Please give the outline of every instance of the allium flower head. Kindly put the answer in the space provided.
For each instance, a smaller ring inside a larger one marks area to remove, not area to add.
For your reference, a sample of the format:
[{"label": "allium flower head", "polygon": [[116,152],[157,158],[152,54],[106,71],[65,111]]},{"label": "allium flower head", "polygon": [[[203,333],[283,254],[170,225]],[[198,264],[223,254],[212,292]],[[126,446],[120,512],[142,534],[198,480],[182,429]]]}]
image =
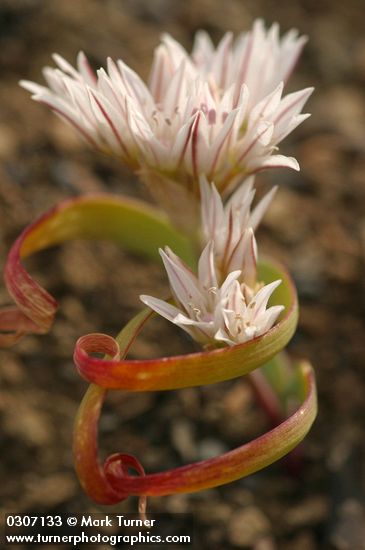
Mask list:
[{"label": "allium flower head", "polygon": [[170,286],[176,306],[151,296],[141,295],[141,300],[152,309],[187,332],[199,343],[209,346],[223,344],[233,345],[244,342],[261,335],[272,327],[284,307],[274,306],[267,308],[268,299],[281,281],[279,280],[262,287],[248,299],[245,290],[245,285],[241,285],[238,281],[241,274],[239,270],[231,272],[219,287],[214,259],[214,242],[209,242],[203,251],[199,261],[197,276],[168,248],[164,251],[160,251],[169,280]]},{"label": "allium flower head", "polygon": [[296,31],[290,31],[280,39],[278,24],[266,30],[261,21],[256,21],[251,31],[242,34],[234,41],[231,33],[226,34],[215,49],[206,33],[198,31],[191,56],[178,42],[167,35],[163,35],[161,44],[156,49],[148,85],[122,61],[114,62],[108,58],[107,70],[101,69],[94,73],[83,53],[79,53],[76,69],[58,55],[53,56],[58,68],[44,68],[44,75],[48,87],[22,80],[22,86],[31,91],[35,100],[45,104],[73,126],[95,148],[115,154],[135,170],[139,170],[148,182],[161,180],[174,181],[198,196],[199,190],[198,179],[201,174],[214,181],[220,193],[230,190],[242,176],[270,167],[285,166],[298,169],[297,160],[277,154],[277,146],[289,133],[309,115],[299,113],[313,89],[309,88],[283,96],[283,88],[305,42],[305,38],[297,36]]}]

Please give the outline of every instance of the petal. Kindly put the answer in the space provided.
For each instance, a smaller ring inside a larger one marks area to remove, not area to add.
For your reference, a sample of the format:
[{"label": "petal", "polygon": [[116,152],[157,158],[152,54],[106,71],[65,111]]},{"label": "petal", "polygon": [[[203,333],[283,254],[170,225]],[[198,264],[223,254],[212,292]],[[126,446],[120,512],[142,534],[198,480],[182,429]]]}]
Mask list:
[{"label": "petal", "polygon": [[165,90],[170,81],[173,72],[165,45],[161,44],[155,49],[152,67],[149,79],[149,88],[153,98],[158,105],[161,101],[165,93]]},{"label": "petal", "polygon": [[277,287],[281,284],[282,280],[278,280],[266,285],[260,289],[251,301],[248,307],[254,312],[253,319],[254,319],[264,311],[272,294]]},{"label": "petal", "polygon": [[74,67],[61,56],[59,54],[55,53],[51,56],[60,69],[65,73],[69,75],[73,78],[78,81],[82,81],[82,77]]},{"label": "petal", "polygon": [[45,66],[42,72],[45,79],[51,91],[60,96],[64,98],[67,93],[67,88],[65,84],[65,76],[63,72],[57,69],[56,70],[50,67]]},{"label": "petal", "polygon": [[237,247],[235,252],[232,256],[229,266],[229,270],[238,268],[242,271],[241,278],[241,282],[243,281],[250,287],[254,287],[257,279],[257,246],[254,234],[252,228],[248,228],[244,233],[241,241]]},{"label": "petal", "polygon": [[296,159],[292,157],[288,157],[281,155],[271,155],[266,158],[262,159],[253,159],[251,163],[248,164],[248,169],[254,173],[269,168],[280,168],[285,167],[300,171],[299,165]]},{"label": "petal", "polygon": [[49,94],[49,89],[46,87],[30,81],[23,79],[19,81],[19,85],[26,90],[37,96],[39,96],[45,93]]},{"label": "petal", "polygon": [[258,334],[259,335],[263,334],[269,330],[275,323],[277,319],[281,313],[285,308],[281,305],[271,307],[265,312],[260,320],[260,324]]},{"label": "petal", "polygon": [[251,228],[255,231],[261,221],[277,190],[277,186],[275,186],[264,196],[256,206],[252,212],[249,219],[249,224]]},{"label": "petal", "polygon": [[177,315],[181,313],[179,309],[165,301],[148,295],[140,295],[140,300],[151,309],[155,311],[160,315],[173,323]]},{"label": "petal", "polygon": [[214,327],[213,322],[203,322],[195,321],[188,317],[180,313],[172,322],[184,330],[194,339],[202,344],[211,343],[213,337]]},{"label": "petal", "polygon": [[190,138],[195,122],[198,113],[195,113],[188,121],[187,123],[182,126],[178,132],[171,152],[171,156],[174,162],[179,166],[183,161],[186,155]]},{"label": "petal", "polygon": [[91,67],[87,58],[83,51],[79,51],[77,58],[77,65],[79,73],[86,84],[92,87],[94,87],[96,83],[97,79],[95,74]]},{"label": "petal", "polygon": [[210,37],[205,31],[199,30],[195,35],[194,45],[191,56],[195,64],[201,69],[208,70],[210,67],[214,50],[214,46]]},{"label": "petal", "polygon": [[216,167],[219,159],[230,134],[234,126],[235,121],[239,111],[239,109],[235,109],[229,113],[223,125],[213,143],[210,150],[210,158],[211,156],[210,164],[208,170],[212,175]]},{"label": "petal", "polygon": [[305,35],[298,38],[298,31],[294,29],[291,29],[281,38],[280,53],[277,65],[281,73],[282,80],[287,81],[292,71],[303,48],[308,39]]},{"label": "petal", "polygon": [[214,259],[214,245],[213,241],[209,241],[205,247],[199,259],[198,266],[198,273],[199,283],[201,288],[209,292],[212,289],[217,289],[218,285]]},{"label": "petal", "polygon": [[185,61],[188,67],[192,67],[191,61],[186,51],[180,43],[171,37],[167,32],[162,35],[162,44],[165,46],[169,56],[169,59],[172,65],[173,71],[176,71],[183,61]]},{"label": "petal", "polygon": [[225,298],[227,294],[230,290],[232,286],[241,274],[241,270],[239,270],[229,273],[225,280],[220,289],[220,296],[223,300]]},{"label": "petal", "polygon": [[222,341],[228,344],[229,345],[235,345],[236,343],[236,342],[227,336],[226,331],[225,333],[222,329],[218,329],[214,336],[214,339],[218,341]]},{"label": "petal", "polygon": [[265,119],[269,120],[273,116],[277,109],[280,103],[284,85],[281,81],[272,93],[269,94],[254,107],[251,112],[249,119],[249,125],[255,124],[259,119]]},{"label": "petal", "polygon": [[122,61],[118,59],[117,65],[123,82],[129,95],[134,98],[137,104],[144,113],[147,107],[151,112],[154,108],[154,103],[153,99],[149,90],[138,74]]},{"label": "petal", "polygon": [[233,32],[227,32],[223,37],[218,45],[217,49],[213,56],[213,61],[212,65],[211,70],[214,76],[216,82],[221,89],[225,88],[227,84],[227,76],[229,72],[232,59],[232,50]]},{"label": "petal", "polygon": [[191,308],[191,304],[194,304],[194,307],[202,308],[204,301],[198,286],[198,282],[196,278],[189,269],[180,263],[174,262],[172,258],[162,250],[159,250],[169,279],[170,285],[177,299],[188,312]]},{"label": "petal", "polygon": [[128,148],[123,138],[126,133],[126,126],[125,122],[119,113],[108,100],[105,96],[90,88],[89,89],[90,99],[93,103],[94,107],[102,116],[105,121],[108,128],[110,129],[109,136],[106,136],[104,131],[103,133],[112,147],[118,153],[122,153],[128,160],[129,154]]},{"label": "petal", "polygon": [[276,113],[274,121],[277,125],[279,121],[286,117],[290,117],[299,113],[302,109],[308,99],[314,91],[314,87],[309,87],[302,90],[286,95],[281,101]]},{"label": "petal", "polygon": [[187,86],[186,67],[185,62],[182,62],[179,68],[173,77],[166,91],[164,99],[164,115],[170,119],[179,111],[180,105],[182,101],[186,95],[187,91]]},{"label": "petal", "polygon": [[201,199],[201,209],[202,227],[204,235],[207,240],[214,239],[217,231],[221,229],[222,224],[224,220],[224,211],[222,199],[213,183],[209,184],[207,179],[204,175],[199,178]]}]

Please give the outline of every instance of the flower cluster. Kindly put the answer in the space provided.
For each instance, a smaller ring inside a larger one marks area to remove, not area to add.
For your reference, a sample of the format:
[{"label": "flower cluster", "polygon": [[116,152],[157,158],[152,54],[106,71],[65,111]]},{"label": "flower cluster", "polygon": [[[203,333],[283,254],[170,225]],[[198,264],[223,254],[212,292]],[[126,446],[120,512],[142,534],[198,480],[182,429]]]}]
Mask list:
[{"label": "flower cluster", "polygon": [[143,302],[164,317],[182,328],[201,344],[210,346],[220,344],[233,345],[245,342],[263,334],[272,327],[284,307],[279,305],[267,308],[270,297],[281,281],[275,281],[265,286],[260,285],[257,281],[257,249],[254,232],[275,191],[268,192],[251,213],[251,204],[254,196],[253,178],[249,178],[232,196],[225,206],[213,183],[210,186],[203,176],[200,181],[202,203],[201,210],[202,218],[203,238],[207,243],[199,259],[197,275],[176,255],[168,248],[160,252],[168,277],[175,305],[150,296],[140,296]]},{"label": "flower cluster", "polygon": [[277,23],[267,30],[259,19],[251,31],[242,34],[234,41],[231,33],[226,33],[216,49],[205,32],[198,32],[191,55],[178,43],[166,34],[156,49],[148,86],[122,61],[114,62],[108,58],[107,70],[99,69],[95,74],[83,53],[78,54],[77,70],[59,55],[53,56],[58,68],[44,68],[44,74],[48,88],[25,80],[20,83],[32,93],[35,100],[45,104],[73,126],[95,148],[115,154],[135,170],[140,170],[146,180],[158,177],[172,180],[197,195],[199,175],[204,174],[210,180],[214,180],[220,193],[229,192],[246,175],[271,167],[285,166],[299,170],[296,159],[276,154],[278,144],[309,115],[300,113],[312,90],[308,88],[283,96],[283,88],[306,40],[292,30],[280,38]]}]

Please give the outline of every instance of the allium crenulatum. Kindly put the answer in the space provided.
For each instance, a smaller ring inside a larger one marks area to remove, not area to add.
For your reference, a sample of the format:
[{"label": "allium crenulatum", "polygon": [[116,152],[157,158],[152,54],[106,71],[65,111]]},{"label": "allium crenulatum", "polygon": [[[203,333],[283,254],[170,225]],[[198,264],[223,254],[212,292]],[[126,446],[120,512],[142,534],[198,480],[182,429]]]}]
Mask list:
[{"label": "allium crenulatum", "polygon": [[[258,254],[255,232],[277,189],[272,189],[254,206],[254,173],[268,168],[283,167],[298,169],[297,160],[278,154],[278,144],[309,115],[300,113],[313,88],[284,95],[284,87],[306,40],[291,30],[280,39],[277,23],[267,30],[261,21],[255,21],[252,30],[235,38],[228,32],[215,49],[207,34],[198,31],[191,55],[167,34],[156,49],[148,84],[121,61],[107,60],[107,69],[92,70],[83,52],[78,55],[76,69],[58,55],[53,56],[58,68],[44,68],[47,87],[23,80],[21,85],[32,92],[34,99],[47,105],[71,125],[96,149],[113,154],[139,174],[159,202],[159,209],[137,200],[107,195],[78,197],[61,203],[26,228],[11,248],[4,270],[5,284],[16,305],[0,308],[0,346],[11,345],[28,333],[42,334],[51,329],[58,302],[28,274],[21,260],[43,248],[78,238],[112,240],[148,257],[162,258],[171,293],[168,300],[142,294],[141,299],[148,307],[132,318],[115,338],[98,332],[78,338],[73,359],[80,375],[90,383],[76,418],[73,449],[76,469],[83,489],[95,502],[112,505],[132,495],[139,495],[141,513],[145,511],[145,496],[196,491],[234,481],[262,468],[290,452],[308,432],[316,416],[316,389],[313,371],[306,362],[291,365],[281,353],[295,332],[298,316],[297,292],[286,270],[273,260],[263,260]],[[101,464],[98,455],[98,423],[107,390],[144,391],[169,390],[215,383],[248,375],[258,397],[275,427],[260,437],[223,455],[160,473],[146,474],[139,460],[128,454],[114,454]],[[201,347],[201,352],[151,359],[129,359],[128,354],[134,340],[157,312],[189,334]],[[130,475],[131,468],[140,476]]]},{"label": "allium crenulatum", "polygon": [[259,19],[252,29],[234,39],[232,33],[227,33],[215,49],[207,33],[201,31],[197,33],[192,53],[188,54],[184,48],[169,35],[163,35],[161,44],[155,50],[151,73],[147,84],[121,60],[115,62],[109,58],[106,69],[92,70],[85,55],[81,52],[78,56],[76,69],[60,56],[53,55],[57,68],[45,67],[44,72],[47,87],[23,80],[21,85],[31,92],[35,100],[45,104],[69,123],[95,148],[114,154],[135,170],[140,171],[147,182],[157,186],[160,178],[172,181],[197,194],[199,190],[198,177],[203,174],[215,184],[220,193],[227,193],[246,175],[268,168],[281,167],[299,169],[296,159],[277,154],[278,146],[284,138],[310,115],[300,113],[313,88],[309,88],[285,95],[284,87],[306,40],[292,30],[280,38],[277,23],[267,30]]}]

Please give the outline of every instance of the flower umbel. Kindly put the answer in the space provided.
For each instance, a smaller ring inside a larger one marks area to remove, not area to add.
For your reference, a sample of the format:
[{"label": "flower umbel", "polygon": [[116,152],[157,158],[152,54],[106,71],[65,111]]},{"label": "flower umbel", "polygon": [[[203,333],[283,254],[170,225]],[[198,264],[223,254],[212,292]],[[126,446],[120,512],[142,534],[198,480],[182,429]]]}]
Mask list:
[{"label": "flower umbel", "polygon": [[220,287],[218,285],[214,259],[214,246],[211,240],[206,246],[201,255],[198,268],[198,275],[194,274],[169,248],[160,251],[169,280],[170,285],[175,302],[179,307],[154,297],[142,295],[141,299],[145,304],[170,321],[181,327],[197,341],[203,345],[216,345],[222,342],[226,344],[233,345],[244,342],[262,334],[272,327],[283,308],[282,306],[273,306],[266,309],[269,298],[281,281],[276,281],[261,288],[256,294],[252,291],[248,293],[245,285],[238,282],[241,271],[231,271]]},{"label": "flower umbel", "polygon": [[306,40],[292,30],[280,38],[277,23],[267,30],[258,19],[250,32],[243,33],[234,41],[231,33],[226,33],[215,50],[206,32],[197,33],[192,53],[188,54],[183,47],[166,34],[156,49],[148,86],[122,60],[115,63],[108,58],[107,70],[100,69],[94,74],[83,52],[78,55],[77,70],[59,55],[53,56],[58,68],[44,68],[44,74],[48,88],[25,80],[21,82],[22,86],[31,91],[35,100],[45,104],[73,126],[95,148],[115,154],[135,170],[140,170],[145,180],[165,178],[176,182],[197,195],[199,191],[198,178],[202,173],[215,181],[220,194],[230,190],[242,176],[272,167],[285,166],[299,170],[296,159],[276,154],[278,144],[309,115],[300,113],[313,88],[309,88],[283,96],[283,88]]},{"label": "flower umbel", "polygon": [[198,262],[198,275],[194,274],[179,257],[168,248],[160,252],[168,277],[173,297],[178,307],[162,300],[144,295],[140,297],[142,301],[164,317],[181,327],[197,341],[205,345],[221,342],[231,345],[244,342],[262,334],[272,327],[284,306],[274,306],[266,309],[270,297],[281,281],[279,280],[264,286],[257,281],[257,246],[254,233],[276,190],[275,188],[265,195],[251,213],[251,207],[255,192],[253,186],[254,178],[250,177],[235,191],[225,205],[214,184],[209,184],[204,175],[200,179],[202,241],[206,244]]}]

